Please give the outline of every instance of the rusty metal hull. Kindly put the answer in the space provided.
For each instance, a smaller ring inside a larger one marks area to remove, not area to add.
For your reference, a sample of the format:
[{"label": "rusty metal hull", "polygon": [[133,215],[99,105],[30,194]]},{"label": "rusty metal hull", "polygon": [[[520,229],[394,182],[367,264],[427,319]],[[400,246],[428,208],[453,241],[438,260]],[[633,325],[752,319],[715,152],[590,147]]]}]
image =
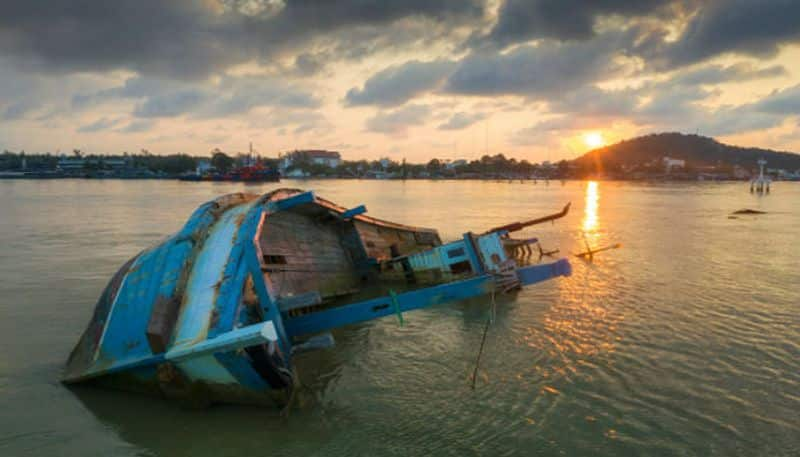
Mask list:
[{"label": "rusty metal hull", "polygon": [[436,230],[406,226],[368,217],[363,206],[347,209],[300,190],[283,189],[259,196],[238,193],[222,197],[198,207],[178,233],[131,259],[114,275],[98,301],[89,325],[70,355],[63,378],[66,383],[92,382],[199,402],[281,403],[290,393],[297,380],[291,359],[293,351],[316,346],[308,337],[341,326],[493,292],[504,291],[571,273],[565,258],[549,264],[523,265],[504,248],[506,233],[466,234],[462,239],[443,245]]}]

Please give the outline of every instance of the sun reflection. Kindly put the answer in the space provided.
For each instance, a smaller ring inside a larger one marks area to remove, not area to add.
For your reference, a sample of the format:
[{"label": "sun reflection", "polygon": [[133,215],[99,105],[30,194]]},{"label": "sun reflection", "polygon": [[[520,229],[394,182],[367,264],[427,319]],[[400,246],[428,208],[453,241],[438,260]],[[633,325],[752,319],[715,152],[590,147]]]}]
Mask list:
[{"label": "sun reflection", "polygon": [[584,232],[591,232],[597,229],[598,223],[599,190],[598,183],[595,181],[588,181],[586,188],[584,214],[582,226]]}]

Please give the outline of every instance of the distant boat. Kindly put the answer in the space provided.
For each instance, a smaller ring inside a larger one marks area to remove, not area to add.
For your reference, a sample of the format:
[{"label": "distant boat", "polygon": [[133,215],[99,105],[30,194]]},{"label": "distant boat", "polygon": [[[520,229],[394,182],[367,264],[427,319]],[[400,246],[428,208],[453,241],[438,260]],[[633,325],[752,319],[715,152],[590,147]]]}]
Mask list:
[{"label": "distant boat", "polygon": [[333,346],[332,329],[395,314],[402,324],[404,312],[478,296],[513,292],[523,286],[571,274],[571,266],[565,258],[549,263],[531,262],[530,247],[537,239],[512,239],[510,233],[529,226],[563,217],[569,209],[541,218],[509,224],[442,244],[437,230],[413,227],[369,217],[363,205],[348,210],[310,192],[283,188],[260,196],[238,193],[220,197],[199,207],[178,233],[127,261],[109,282],[98,301],[89,325],[68,358],[63,380],[67,383],[88,383],[156,394],[169,398],[206,403],[221,402],[284,405],[298,383],[292,357],[300,351]]},{"label": "distant boat", "polygon": [[178,180],[185,181],[222,181],[245,182],[280,182],[280,174],[277,170],[259,165],[240,167],[225,173],[189,174],[180,176]]}]

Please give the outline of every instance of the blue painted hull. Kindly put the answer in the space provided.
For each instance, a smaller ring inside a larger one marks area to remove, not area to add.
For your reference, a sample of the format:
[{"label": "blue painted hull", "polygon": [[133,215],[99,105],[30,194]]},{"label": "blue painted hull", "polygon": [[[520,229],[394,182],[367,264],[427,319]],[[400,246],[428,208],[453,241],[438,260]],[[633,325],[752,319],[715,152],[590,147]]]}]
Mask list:
[{"label": "blue painted hull", "polygon": [[[364,206],[347,210],[307,192],[283,189],[260,196],[233,193],[198,207],[178,233],[131,259],[113,277],[99,299],[88,327],[69,357],[63,378],[66,383],[93,382],[130,390],[146,391],[196,402],[282,403],[296,382],[291,354],[310,345],[302,340],[337,327],[526,285],[571,273],[565,258],[553,263],[523,266],[508,257],[503,233],[466,234],[464,239],[443,245],[434,230],[411,227],[366,217]],[[370,286],[386,286],[369,293]]]}]

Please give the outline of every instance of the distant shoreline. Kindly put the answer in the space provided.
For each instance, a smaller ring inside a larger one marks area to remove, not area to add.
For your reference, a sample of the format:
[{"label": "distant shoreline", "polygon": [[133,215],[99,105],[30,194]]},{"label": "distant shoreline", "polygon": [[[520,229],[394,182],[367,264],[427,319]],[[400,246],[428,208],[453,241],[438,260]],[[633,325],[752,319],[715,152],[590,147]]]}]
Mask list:
[{"label": "distant shoreline", "polygon": [[[706,178],[700,179],[655,177],[643,178],[605,177],[525,178],[469,177],[442,177],[438,178],[426,177],[390,178],[340,177],[314,176],[310,177],[289,177],[281,178],[281,181],[295,181],[299,182],[320,180],[365,181],[476,181],[499,182],[529,182],[536,184],[540,182],[548,184],[552,182],[557,183],[564,181],[597,181],[620,182],[669,182],[684,183],[707,182],[749,182],[747,178]],[[178,181],[190,183],[233,183],[254,184],[277,183],[274,181],[255,182],[237,181],[183,181],[176,177],[99,177],[57,176],[46,177],[38,176],[10,176],[0,174],[0,181],[53,181],[70,180],[93,181]],[[792,182],[797,180],[776,180],[780,182]]]}]

